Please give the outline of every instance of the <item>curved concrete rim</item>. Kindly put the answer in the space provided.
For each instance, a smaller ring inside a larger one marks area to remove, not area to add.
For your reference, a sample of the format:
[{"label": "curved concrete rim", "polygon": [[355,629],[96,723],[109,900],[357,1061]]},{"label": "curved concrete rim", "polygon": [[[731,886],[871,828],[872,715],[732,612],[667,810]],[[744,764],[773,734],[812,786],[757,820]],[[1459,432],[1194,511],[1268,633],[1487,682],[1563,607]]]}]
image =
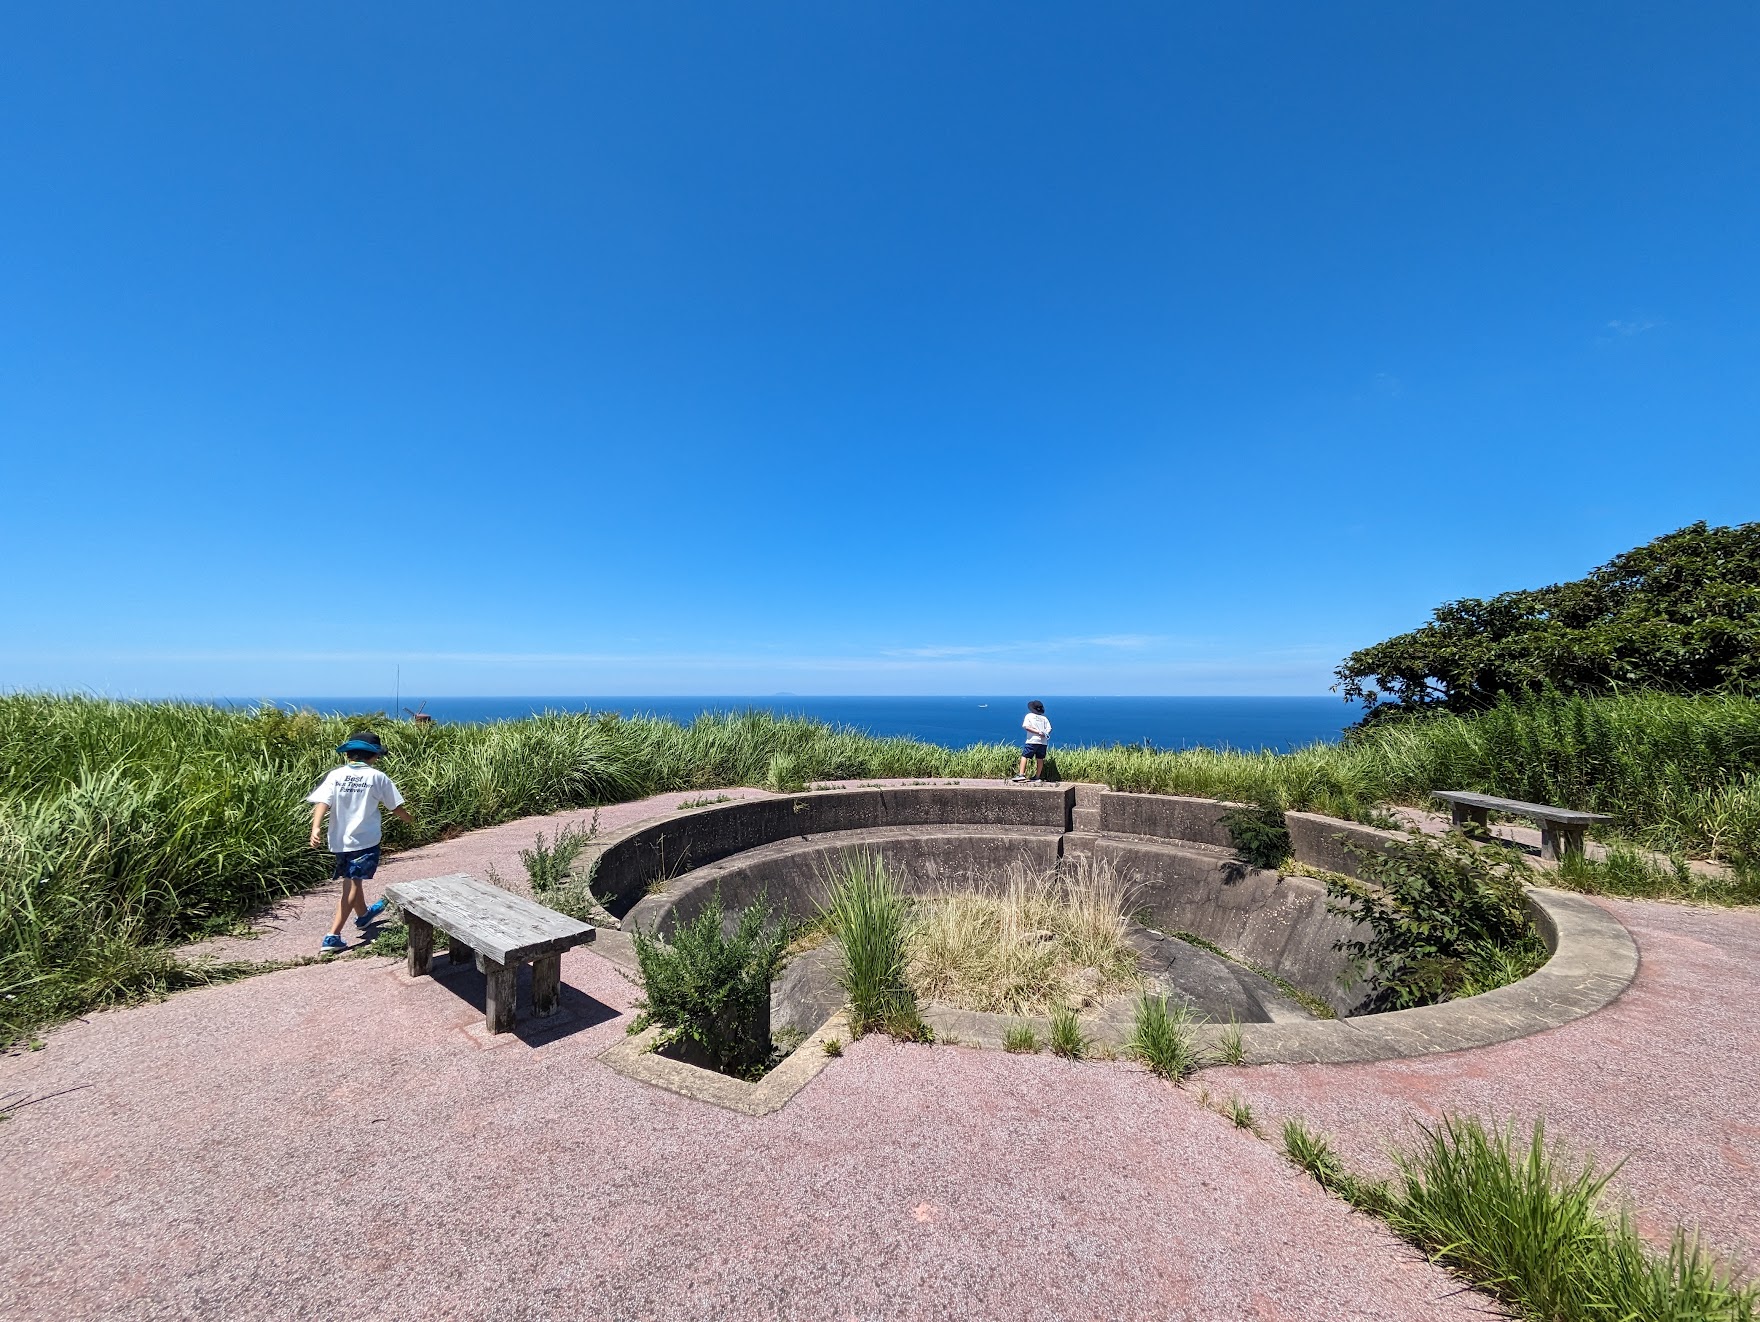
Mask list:
[{"label": "curved concrete rim", "polygon": [[[1616,918],[1581,894],[1531,886],[1527,892],[1536,925],[1552,953],[1544,966],[1523,980],[1478,995],[1424,1007],[1332,1020],[1240,1024],[1243,1064],[1368,1063],[1486,1047],[1564,1025],[1603,1008],[1623,993],[1636,977],[1640,958],[1635,940]],[[1027,1023],[1043,1038],[1049,1037],[1049,1021],[931,1006],[922,1015],[938,1034],[965,1044],[1000,1047],[1008,1029]],[[1095,1042],[1116,1048],[1129,1040],[1130,1024],[1114,1006],[1087,1025]],[[1215,1063],[1226,1026],[1210,1023],[1196,1029],[1207,1063]]]}]

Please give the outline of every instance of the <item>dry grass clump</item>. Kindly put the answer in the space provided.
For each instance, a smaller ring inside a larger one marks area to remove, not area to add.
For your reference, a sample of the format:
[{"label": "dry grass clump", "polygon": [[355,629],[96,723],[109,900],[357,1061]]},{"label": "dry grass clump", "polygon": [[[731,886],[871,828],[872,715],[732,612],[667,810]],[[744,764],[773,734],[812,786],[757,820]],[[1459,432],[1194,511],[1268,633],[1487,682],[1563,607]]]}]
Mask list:
[{"label": "dry grass clump", "polygon": [[999,890],[991,893],[948,893],[918,903],[909,934],[907,977],[920,1002],[932,1000],[972,1010],[1028,1016],[1048,1015],[1063,1006],[1084,1007],[1139,989],[1143,984],[1135,953],[1125,944],[1129,887],[1110,865],[1072,858],[1055,871],[1040,873],[1020,863],[1008,871]]}]

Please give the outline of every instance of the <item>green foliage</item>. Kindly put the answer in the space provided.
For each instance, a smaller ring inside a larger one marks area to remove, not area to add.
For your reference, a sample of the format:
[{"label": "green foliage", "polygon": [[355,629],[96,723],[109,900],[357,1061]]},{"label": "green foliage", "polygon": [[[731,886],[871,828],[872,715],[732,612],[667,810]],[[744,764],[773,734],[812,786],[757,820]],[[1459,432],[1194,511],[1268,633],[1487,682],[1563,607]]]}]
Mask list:
[{"label": "green foliage", "polygon": [[1033,1054],[1039,1051],[1041,1044],[1037,1034],[1031,1025],[1021,1024],[1007,1028],[1004,1037],[1004,1050],[1009,1053],[1024,1054]]},{"label": "green foliage", "polygon": [[[0,697],[0,1040],[87,1007],[68,987],[103,987],[84,973],[128,944],[163,946],[231,928],[245,915],[326,879],[326,856],[307,849],[305,794],[336,761],[333,749],[357,725],[372,724],[389,746],[385,767],[409,799],[416,823],[387,822],[386,842],[394,850],[523,817],[661,793],[765,783],[779,754],[787,782],[1007,776],[1019,749],[1002,743],[954,750],[752,711],[707,714],[690,723],[569,712],[483,726],[415,725],[368,714],[326,719],[307,712],[18,694]],[[1450,715],[1362,730],[1343,746],[1315,746],[1287,754],[1124,747],[1059,749],[1064,776],[1141,792],[1185,794],[1368,819],[1380,802],[1422,802],[1431,788],[1468,789],[1613,813],[1617,835],[1652,849],[1726,859],[1745,870],[1746,884],[1704,897],[1751,903],[1760,884],[1760,699],[1636,693],[1601,698],[1553,696],[1499,704],[1468,719]]]},{"label": "green foliage", "polygon": [[519,851],[533,895],[545,905],[572,917],[585,920],[594,916],[598,907],[591,890],[591,869],[584,875],[577,875],[575,865],[581,853],[597,834],[599,817],[596,811],[588,828],[564,827],[558,830],[553,841],[547,842],[543,832],[537,833],[533,847]]},{"label": "green foliage", "polygon": [[841,984],[849,999],[852,1036],[859,1037],[876,1028],[903,1039],[919,1040],[927,1036],[906,978],[909,904],[880,855],[869,853],[846,853],[832,877],[829,896],[820,917],[838,937],[842,948]]},{"label": "green foliage", "polygon": [[401,923],[387,923],[382,925],[367,949],[374,955],[380,956],[399,957],[407,955],[409,934],[407,926]]},{"label": "green foliage", "polygon": [[1342,877],[1327,884],[1331,910],[1372,928],[1369,940],[1340,941],[1337,946],[1367,975],[1371,1009],[1395,1009],[1431,1003],[1459,995],[1473,972],[1483,981],[1486,967],[1511,948],[1533,950],[1536,944],[1522,883],[1532,875],[1525,865],[1500,848],[1475,845],[1456,833],[1438,841],[1415,837],[1390,843],[1384,850],[1357,850],[1363,884]]},{"label": "green foliage", "polygon": [[1289,858],[1291,847],[1290,836],[1283,810],[1275,806],[1236,808],[1222,815],[1221,821],[1237,851],[1245,861],[1258,868],[1277,869]]},{"label": "green foliage", "polygon": [[1059,1006],[1052,1012],[1050,1048],[1053,1053],[1066,1059],[1079,1060],[1087,1056],[1090,1046],[1089,1041],[1081,1029],[1076,1011],[1067,1006]]},{"label": "green foliage", "polygon": [[1675,899],[1725,904],[1760,904],[1760,869],[1743,869],[1730,876],[1705,875],[1691,869],[1685,860],[1677,856],[1664,862],[1631,847],[1615,844],[1601,860],[1573,853],[1565,856],[1551,878],[1556,885],[1592,894]]},{"label": "green foliage", "polygon": [[678,925],[667,943],[637,928],[632,934],[644,992],[638,1022],[663,1028],[663,1045],[681,1044],[718,1071],[744,1077],[761,1072],[769,1056],[768,1011],[771,983],[786,943],[786,932],[773,922],[770,907],[761,899],[741,911],[730,936],[725,930],[722,901],[717,890],[692,921]]},{"label": "green foliage", "polygon": [[1616,1318],[1752,1322],[1759,1297],[1754,1287],[1735,1284],[1732,1266],[1717,1261],[1677,1228],[1666,1256],[1653,1255],[1638,1235],[1627,1210],[1610,1221],[1601,1208],[1611,1171],[1598,1172],[1590,1162],[1565,1170],[1546,1145],[1543,1124],[1537,1123],[1524,1144],[1511,1129],[1490,1132],[1476,1121],[1446,1116],[1413,1153],[1398,1156],[1401,1184],[1386,1215],[1392,1228],[1528,1316],[1571,1322]]},{"label": "green foliage", "polygon": [[1760,523],[1712,528],[1700,521],[1620,555],[1582,579],[1535,590],[1506,592],[1489,600],[1464,599],[1440,605],[1425,626],[1353,653],[1335,671],[1345,698],[1363,700],[1371,712],[1474,711],[1500,696],[1543,692],[1596,693],[1631,687],[1698,694],[1760,683]]},{"label": "green foliage", "polygon": [[1384,1216],[1390,1212],[1393,1202],[1392,1194],[1385,1183],[1363,1179],[1349,1172],[1324,1138],[1312,1133],[1298,1119],[1285,1120],[1282,1131],[1284,1150],[1287,1157],[1325,1189],[1369,1214]]},{"label": "green foliage", "polygon": [[1245,1051],[1243,1027],[1231,1018],[1229,1024],[1222,1030],[1218,1047],[1218,1057],[1221,1063],[1232,1066],[1239,1066],[1245,1063]]},{"label": "green foliage", "polygon": [[1223,1113],[1236,1127],[1257,1134],[1259,1130],[1257,1122],[1249,1103],[1237,1096],[1233,1096],[1224,1104]]},{"label": "green foliage", "polygon": [[1143,995],[1137,1004],[1133,1034],[1126,1047],[1129,1054],[1143,1063],[1157,1076],[1179,1083],[1194,1070],[1198,1064],[1193,1019],[1190,1009],[1183,1001],[1171,1005],[1167,996]]},{"label": "green foliage", "polygon": [[842,1057],[844,1048],[842,1040],[836,1037],[832,1037],[822,1041],[822,1051],[825,1056],[831,1058]]}]

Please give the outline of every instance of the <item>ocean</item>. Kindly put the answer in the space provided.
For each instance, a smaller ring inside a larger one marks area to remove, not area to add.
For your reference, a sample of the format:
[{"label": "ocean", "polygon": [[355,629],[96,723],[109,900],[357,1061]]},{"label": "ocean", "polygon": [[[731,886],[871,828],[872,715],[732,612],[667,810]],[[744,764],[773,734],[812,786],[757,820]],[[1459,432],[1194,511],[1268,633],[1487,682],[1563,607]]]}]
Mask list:
[{"label": "ocean", "polygon": [[[476,723],[518,719],[545,711],[613,711],[625,715],[656,715],[686,723],[703,711],[769,710],[779,715],[799,715],[881,736],[906,736],[951,747],[1018,740],[1026,699],[1000,696],[866,697],[779,696],[612,697],[498,697],[402,698],[399,705],[445,722]],[[1142,744],[1168,749],[1202,746],[1285,751],[1318,742],[1335,742],[1355,718],[1356,709],[1335,697],[1046,697],[1042,698],[1053,726],[1052,746]],[[277,698],[276,704],[344,714],[391,712],[392,697]]]}]

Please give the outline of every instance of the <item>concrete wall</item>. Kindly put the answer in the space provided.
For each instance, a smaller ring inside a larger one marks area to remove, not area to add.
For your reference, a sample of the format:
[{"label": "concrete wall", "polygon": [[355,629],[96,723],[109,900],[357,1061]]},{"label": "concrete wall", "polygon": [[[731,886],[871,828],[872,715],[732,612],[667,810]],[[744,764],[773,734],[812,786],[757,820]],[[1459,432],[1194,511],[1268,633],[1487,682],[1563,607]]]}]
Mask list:
[{"label": "concrete wall", "polygon": [[667,931],[677,922],[689,922],[717,891],[728,914],[747,907],[761,896],[781,914],[803,920],[812,917],[827,894],[828,878],[846,853],[878,853],[907,894],[933,894],[946,889],[989,889],[1002,883],[1011,868],[1020,864],[1040,873],[1057,866],[1061,833],[1048,828],[998,828],[953,825],[842,832],[778,841],[704,867],[636,903],[623,920],[623,927]]},{"label": "concrete wall", "polygon": [[1382,830],[1315,814],[1290,812],[1285,814],[1290,836],[1293,856],[1300,861],[1319,868],[1353,877],[1358,876],[1358,858],[1351,848],[1366,851],[1385,849],[1388,844],[1406,841],[1410,838],[1406,833]]},{"label": "concrete wall", "polygon": [[1066,831],[1075,798],[1074,787],[926,786],[826,791],[772,799],[738,801],[675,814],[659,821],[632,826],[600,838],[581,856],[580,867],[595,866],[594,889],[612,913],[622,917],[657,883],[663,884],[710,863],[784,839],[834,832],[951,824]]},{"label": "concrete wall", "polygon": [[1243,806],[1211,799],[1108,791],[1099,795],[1100,818],[1099,831],[1192,842],[1233,849],[1233,840],[1221,820],[1226,814]]},{"label": "concrete wall", "polygon": [[1066,834],[1062,845],[1066,858],[1086,854],[1111,865],[1135,885],[1131,905],[1149,926],[1165,932],[1191,932],[1321,998],[1341,1014],[1354,1010],[1364,997],[1361,989],[1347,988],[1348,963],[1333,944],[1358,937],[1357,925],[1329,912],[1323,883],[1301,876],[1286,876],[1205,851],[1150,839]]}]

